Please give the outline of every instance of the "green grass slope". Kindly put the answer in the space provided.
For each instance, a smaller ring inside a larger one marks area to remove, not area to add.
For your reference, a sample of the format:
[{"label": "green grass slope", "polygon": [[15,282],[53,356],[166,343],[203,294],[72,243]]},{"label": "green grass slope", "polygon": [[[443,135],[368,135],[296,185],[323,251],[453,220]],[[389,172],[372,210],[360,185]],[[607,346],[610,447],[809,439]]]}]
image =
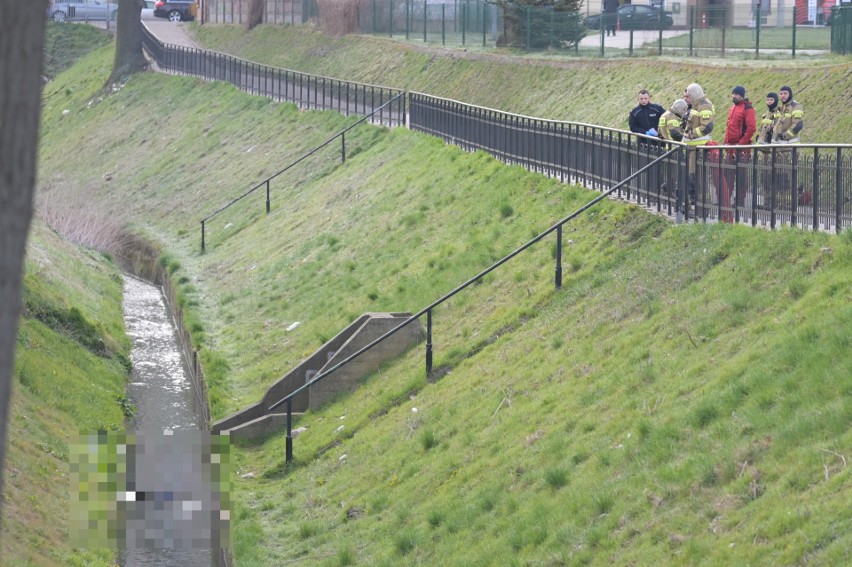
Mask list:
[{"label": "green grass slope", "polygon": [[53,78],[58,74],[72,66],[76,61],[96,48],[112,44],[114,35],[104,30],[88,25],[69,25],[48,21],[45,32],[44,67],[43,74],[49,78]]},{"label": "green grass slope", "polygon": [[[540,244],[435,311],[436,375],[431,382],[424,377],[422,347],[386,366],[357,391],[298,421],[309,429],[296,440],[297,465],[285,467],[282,436],[236,450],[234,553],[237,565],[274,565],[296,560],[329,565],[476,564],[842,563],[852,547],[848,458],[852,444],[852,337],[852,238],[795,231],[770,232],[730,226],[676,226],[634,207],[606,201],[566,228],[565,287],[553,290],[554,240]],[[216,417],[256,400],[269,384],[362,312],[417,310],[595,196],[408,131],[360,127],[346,140],[352,144],[344,165],[335,147],[272,186],[272,212],[265,216],[259,194],[211,221],[208,252],[200,256],[197,220],[353,120],[253,98],[224,85],[151,74],[134,77],[119,91],[103,98],[91,96],[110,71],[111,52],[102,49],[53,82],[57,95],[45,104],[40,171],[40,194],[82,199],[168,249],[197,340],[215,368],[211,397]]]},{"label": "green grass slope", "polygon": [[122,278],[116,267],[99,254],[70,245],[40,222],[35,222],[29,238],[24,283],[24,308],[18,334],[8,451],[5,467],[3,525],[0,534],[0,555],[3,565],[113,565],[113,552],[105,550],[99,552],[71,549],[68,538],[69,488],[68,441],[75,433],[123,429],[130,345],[125,335],[121,306]]},{"label": "green grass slope", "polygon": [[711,65],[698,60],[645,58],[604,60],[594,58],[545,60],[535,58],[410,46],[386,38],[358,36],[330,37],[303,26],[260,26],[249,32],[238,26],[206,25],[191,28],[196,39],[206,47],[270,65],[344,79],[409,89],[479,105],[544,118],[574,121],[626,129],[628,111],[636,105],[637,92],[644,87],[652,93],[654,100],[667,108],[691,82],[699,82],[716,107],[717,123],[713,138],[722,141],[732,87],[743,84],[760,114],[765,110],[765,94],[790,84],[805,109],[804,141],[815,143],[852,143],[852,121],[838,113],[850,98],[849,82],[852,66],[848,58],[831,57],[820,61],[761,61],[723,60]]}]

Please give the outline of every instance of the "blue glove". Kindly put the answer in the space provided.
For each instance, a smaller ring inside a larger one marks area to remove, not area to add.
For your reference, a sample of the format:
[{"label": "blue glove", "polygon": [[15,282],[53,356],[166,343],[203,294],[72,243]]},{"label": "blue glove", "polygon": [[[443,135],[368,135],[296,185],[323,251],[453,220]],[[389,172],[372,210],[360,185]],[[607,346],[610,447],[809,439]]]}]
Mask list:
[{"label": "blue glove", "polygon": [[645,132],[645,134],[648,136],[657,136],[658,134],[657,130],[653,128],[652,128]]}]

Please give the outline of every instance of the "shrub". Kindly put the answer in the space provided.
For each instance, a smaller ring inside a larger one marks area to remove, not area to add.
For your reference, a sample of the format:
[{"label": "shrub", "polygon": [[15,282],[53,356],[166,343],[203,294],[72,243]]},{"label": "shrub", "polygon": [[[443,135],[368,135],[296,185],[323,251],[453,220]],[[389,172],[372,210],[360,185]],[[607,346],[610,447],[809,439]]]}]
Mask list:
[{"label": "shrub", "polygon": [[505,34],[498,39],[498,45],[518,47],[529,49],[557,49],[572,48],[585,36],[585,31],[581,24],[580,7],[583,0],[498,0],[497,5],[503,8],[505,20]]}]

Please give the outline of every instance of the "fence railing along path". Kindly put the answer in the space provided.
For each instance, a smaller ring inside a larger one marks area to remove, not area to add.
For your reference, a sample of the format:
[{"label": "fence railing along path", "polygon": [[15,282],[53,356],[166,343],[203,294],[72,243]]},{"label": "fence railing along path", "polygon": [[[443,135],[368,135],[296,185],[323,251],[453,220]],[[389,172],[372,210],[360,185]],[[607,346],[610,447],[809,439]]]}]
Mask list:
[{"label": "fence railing along path", "polygon": [[[676,8],[666,3],[665,11],[656,11],[646,2],[624,5],[617,18],[618,37],[606,37],[598,14],[575,13],[555,5],[529,6],[511,3],[501,6],[489,0],[361,0],[356,11],[346,14],[312,0],[267,0],[261,20],[266,24],[314,25],[322,30],[376,35],[413,43],[483,49],[507,47],[586,57],[632,56],[636,54],[701,57],[793,57],[807,53],[847,53],[852,50],[852,6],[828,7],[833,1],[809,8],[795,3],[745,2],[736,5],[703,3]],[[204,22],[242,24],[249,22],[249,11],[240,0],[206,0],[199,16]]]},{"label": "fence railing along path", "polygon": [[345,115],[356,114],[369,116],[371,122],[392,126],[405,125],[404,91],[399,89],[341,80],[258,64],[225,54],[197,48],[166,44],[155,37],[148,29],[143,26],[143,46],[162,71],[227,82],[248,93],[271,98],[275,100],[292,102],[303,108],[337,111]]},{"label": "fence railing along path", "polygon": [[[596,190],[614,184],[673,144],[612,128],[523,116],[424,94],[378,86],[345,81],[261,65],[212,51],[164,44],[145,29],[143,45],[163,70],[230,82],[250,93],[293,102],[304,108],[328,109],[347,114],[362,114],[371,121],[393,126],[406,125],[406,107],[409,111],[409,128],[433,134],[469,150],[482,149],[509,163],[519,163],[532,170],[570,180]],[[739,222],[773,228],[783,224],[837,233],[850,226],[852,218],[852,145],[803,144],[749,148],[689,147],[693,157],[678,162],[671,158],[619,191],[617,197],[655,208],[659,212],[678,218],[678,212],[707,221]]]},{"label": "fence railing along path", "polygon": [[787,225],[838,233],[852,226],[852,145],[809,144],[746,146],[688,146],[600,126],[524,116],[424,94],[412,92],[409,96],[409,125],[411,129],[429,133],[468,150],[483,150],[508,163],[521,165],[531,170],[581,184],[592,189],[600,189],[617,183],[671,147],[682,146],[686,152],[672,155],[619,189],[614,196],[649,207],[664,214],[687,220],[737,222],[772,228]]}]

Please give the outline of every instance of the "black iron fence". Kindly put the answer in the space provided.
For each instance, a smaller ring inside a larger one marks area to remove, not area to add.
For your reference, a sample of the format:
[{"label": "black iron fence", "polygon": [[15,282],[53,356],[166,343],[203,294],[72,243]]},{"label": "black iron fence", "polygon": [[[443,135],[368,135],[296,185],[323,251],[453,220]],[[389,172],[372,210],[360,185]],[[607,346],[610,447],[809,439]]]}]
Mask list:
[{"label": "black iron fence", "polygon": [[835,7],[832,11],[829,22],[831,27],[831,50],[836,53],[843,54],[847,54],[852,53],[852,5],[841,7]]},{"label": "black iron fence", "polygon": [[[261,16],[261,23],[279,24],[300,24],[304,23],[317,16],[317,7],[316,0],[266,0],[263,4]],[[244,0],[205,0],[201,6],[201,20],[206,23],[222,23],[247,24],[251,16],[251,7],[249,2]]]},{"label": "black iron fence", "polygon": [[[144,47],[162,69],[231,83],[248,92],[294,103],[306,108],[326,109],[365,116],[367,120],[393,126],[406,124],[406,107],[410,113],[410,128],[437,136],[470,150],[482,149],[505,161],[595,189],[606,189],[616,184],[676,144],[610,128],[523,116],[420,93],[410,93],[407,108],[404,90],[350,82],[261,65],[212,51],[166,45],[145,30]],[[696,218],[705,221],[739,222],[773,228],[782,224],[838,233],[849,227],[852,216],[852,145],[797,144],[742,147],[705,146],[685,147],[618,189],[617,196],[681,219]]]},{"label": "black iron fence", "polygon": [[484,150],[507,163],[519,164],[531,170],[600,190],[612,187],[672,147],[682,147],[683,151],[674,153],[618,189],[616,196],[685,220],[737,222],[770,227],[789,225],[836,233],[852,226],[852,145],[803,144],[758,146],[687,146],[605,127],[522,116],[419,93],[409,93],[409,122],[411,129],[433,134],[468,150]]},{"label": "black iron fence", "polygon": [[403,90],[312,75],[255,63],[224,54],[206,50],[166,44],[154,37],[148,29],[143,26],[143,44],[145,49],[156,62],[159,68],[164,71],[229,82],[245,92],[278,100],[292,102],[303,108],[337,111],[346,115],[354,114],[370,116],[370,122],[393,126],[405,125],[405,103]]},{"label": "black iron fence", "polygon": [[[491,0],[267,0],[260,21],[274,24],[315,24],[321,29],[335,34],[358,33],[380,35],[413,42],[440,45],[489,48],[512,47],[533,51],[544,50],[582,56],[685,55],[704,57],[795,57],[801,53],[833,51],[843,53],[852,52],[852,14],[844,18],[841,13],[852,8],[831,8],[829,0],[804,7],[762,1],[736,5],[665,3],[663,11],[649,4],[625,3],[611,21],[618,33],[612,37],[604,33],[607,20],[594,10],[568,11],[552,6],[529,6]],[[202,7],[202,21],[217,23],[248,23],[249,5],[242,0],[207,0]]]}]

